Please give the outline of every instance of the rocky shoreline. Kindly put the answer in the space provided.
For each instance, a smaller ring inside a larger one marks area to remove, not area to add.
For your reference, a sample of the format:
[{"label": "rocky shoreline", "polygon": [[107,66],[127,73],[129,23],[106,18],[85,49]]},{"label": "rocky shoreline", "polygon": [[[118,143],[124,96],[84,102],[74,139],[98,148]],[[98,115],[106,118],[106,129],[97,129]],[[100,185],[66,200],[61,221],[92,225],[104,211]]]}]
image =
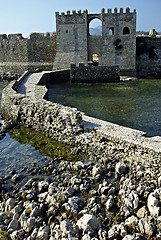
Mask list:
[{"label": "rocky shoreline", "polygon": [[[40,130],[45,135],[74,146],[71,152],[73,156],[82,151],[88,155],[87,160],[74,162],[68,161],[64,158],[55,159],[48,159],[48,162],[42,167],[33,166],[28,171],[31,175],[29,181],[20,186],[21,181],[26,172],[20,173],[12,172],[7,176],[1,178],[0,226],[2,239],[45,240],[65,240],[69,239],[74,240],[92,240],[121,239],[125,240],[142,239],[148,239],[161,240],[161,164],[160,137],[146,138],[143,133],[135,130],[126,128],[109,123],[83,116],[83,121],[79,111],[43,100],[33,102],[22,94],[17,94],[15,89],[17,82],[15,84],[11,83],[3,92],[3,109],[12,121],[4,121],[1,134],[2,135],[12,127],[12,123],[19,121],[33,129]],[[8,192],[6,188],[8,182],[16,184],[13,190]]]},{"label": "rocky shoreline", "polygon": [[[130,157],[130,152],[126,153],[126,148],[124,145],[124,151],[119,151],[109,144],[103,138],[101,139],[94,130],[85,132],[86,140],[78,143],[71,151],[73,156],[77,154],[81,151],[88,153],[89,160],[74,162],[70,162],[63,158],[49,159],[43,167],[32,166],[29,170],[31,177],[21,188],[19,184],[21,182],[25,173],[19,174],[12,170],[9,175],[5,176],[0,179],[1,198],[0,205],[0,229],[1,239],[24,240],[57,240],[61,239],[65,240],[69,239],[74,240],[92,240],[121,239],[126,240],[139,239],[161,239],[161,180],[160,157],[146,155],[146,151],[136,157]],[[8,192],[6,188],[7,181],[14,184],[14,189]],[[92,145],[93,151],[89,150]]]}]

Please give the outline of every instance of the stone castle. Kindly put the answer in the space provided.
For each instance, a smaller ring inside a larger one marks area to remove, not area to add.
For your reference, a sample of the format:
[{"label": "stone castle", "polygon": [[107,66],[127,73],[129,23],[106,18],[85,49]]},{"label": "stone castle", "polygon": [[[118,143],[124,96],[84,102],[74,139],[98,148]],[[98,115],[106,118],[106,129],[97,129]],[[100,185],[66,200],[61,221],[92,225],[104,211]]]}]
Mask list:
[{"label": "stone castle", "polygon": [[[126,12],[124,13],[122,7],[119,12],[116,7],[113,14],[110,8],[106,14],[105,9],[102,9],[100,14],[88,14],[88,10],[84,10],[82,14],[80,9],[76,14],[76,11],[72,11],[72,15],[68,10],[67,14],[63,13],[56,13],[56,21],[57,43],[57,51],[55,60],[54,64],[54,68],[57,68],[61,67],[66,68],[70,67],[70,64],[73,63],[78,64],[82,62],[85,63],[92,61],[92,56],[97,53],[99,60],[99,65],[110,66],[119,65],[121,72],[129,72],[135,73],[136,63],[136,11],[130,12],[130,8],[126,8]],[[89,33],[89,23],[94,19],[100,19],[102,22],[102,36],[91,36]]]},{"label": "stone castle", "polygon": [[[44,70],[50,70],[70,68],[71,64],[81,64],[90,65],[96,56],[97,60],[97,64],[100,66],[107,66],[111,67],[115,66],[119,66],[121,75],[129,75],[145,77],[153,76],[156,77],[161,77],[161,38],[140,37],[136,37],[136,11],[131,12],[129,8],[119,10],[115,7],[114,11],[108,8],[107,12],[103,8],[99,14],[89,14],[87,10],[81,11],[81,10],[64,13],[60,14],[56,11],[56,33],[31,33],[28,38],[23,38],[22,34],[11,34],[7,35],[3,34],[0,35],[0,73],[4,73],[8,72],[22,74],[25,70],[34,71],[37,69]],[[89,33],[89,24],[94,19],[99,19],[102,23],[102,36],[91,36]]]}]

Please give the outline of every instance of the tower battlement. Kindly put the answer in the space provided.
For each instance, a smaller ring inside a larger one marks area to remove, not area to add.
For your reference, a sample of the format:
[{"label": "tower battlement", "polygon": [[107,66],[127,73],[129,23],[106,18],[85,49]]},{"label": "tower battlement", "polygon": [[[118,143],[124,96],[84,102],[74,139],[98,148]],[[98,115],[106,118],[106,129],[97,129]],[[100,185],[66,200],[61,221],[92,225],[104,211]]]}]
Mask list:
[{"label": "tower battlement", "polygon": [[[129,13],[131,14],[136,13],[136,9],[135,9],[132,11],[129,10],[131,9],[127,7],[125,10],[123,8],[117,9],[119,8],[113,8],[115,9],[108,8],[106,12],[105,8],[103,8],[101,9],[101,13],[108,14],[117,14],[115,13],[120,14],[129,14]],[[56,17],[67,16],[78,16],[86,14],[88,14],[88,10],[86,9],[83,10],[83,12],[80,8],[79,10],[75,11],[77,10],[71,10],[73,11],[67,10],[66,14],[65,12],[60,12],[62,13],[56,12],[55,15],[56,13]]]},{"label": "tower battlement", "polygon": [[[115,9],[107,8],[109,9],[102,8],[100,13],[90,14],[87,9],[78,11],[74,10],[60,13],[56,12],[57,45],[58,49],[57,50],[56,60],[54,64],[54,68],[59,68],[63,63],[63,67],[70,67],[70,64],[78,64],[83,62],[86,63],[93,61],[93,55],[97,55],[99,60],[98,63],[100,65],[112,66],[117,65],[122,69],[135,69],[136,61],[135,63],[136,45],[136,10],[130,11],[130,8],[123,9],[113,8]],[[102,26],[102,35],[98,36],[91,36],[89,31],[90,27],[90,24],[93,19],[99,19]]]}]

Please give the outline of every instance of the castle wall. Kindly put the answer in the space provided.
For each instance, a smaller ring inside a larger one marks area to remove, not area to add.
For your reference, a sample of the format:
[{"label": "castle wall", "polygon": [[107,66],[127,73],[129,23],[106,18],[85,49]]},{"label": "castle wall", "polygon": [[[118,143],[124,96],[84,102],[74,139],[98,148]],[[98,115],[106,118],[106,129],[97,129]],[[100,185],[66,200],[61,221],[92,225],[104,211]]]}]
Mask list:
[{"label": "castle wall", "polygon": [[151,78],[151,77],[156,78],[161,78],[161,38],[143,37],[138,37],[136,38],[137,46],[137,52],[136,50],[137,55],[136,60],[137,58],[137,69],[138,75],[139,77],[148,78],[148,77]]},{"label": "castle wall", "polygon": [[60,13],[56,13],[56,19],[57,45],[57,49],[56,58],[54,64],[53,69],[66,68],[70,68],[70,64],[73,63],[86,62],[87,60],[87,12],[81,13],[79,10],[77,14],[74,10],[71,15],[69,10],[68,12],[67,10],[67,14],[63,13],[59,14]]},{"label": "castle wall", "polygon": [[0,37],[0,71],[1,73],[6,72],[21,74],[25,71],[28,70],[32,71],[38,68],[45,70],[51,70],[54,61],[56,50],[56,34],[53,34],[51,37],[48,33],[45,37],[43,33],[33,33],[27,38],[23,38],[22,34],[9,34],[8,36],[5,34],[1,34]]},{"label": "castle wall", "polygon": [[71,64],[70,77],[71,82],[92,83],[109,82],[119,82],[120,80],[120,73],[119,66],[91,66],[93,65],[85,66],[83,63],[79,64],[79,68],[78,66],[77,68],[75,64]]},{"label": "castle wall", "polygon": [[[70,10],[66,13],[56,13],[57,39],[57,51],[53,69],[65,68],[69,68],[71,63],[78,64],[82,62],[86,63],[92,59],[92,54],[99,54],[99,65],[103,65],[110,66],[119,65],[121,70],[126,70],[135,72],[136,64],[135,59],[136,61],[136,12],[130,12],[130,8],[127,8],[125,13],[121,7],[120,12],[115,8],[113,13],[109,8],[107,14],[103,8],[100,14],[88,14],[88,10],[84,10],[83,14],[80,10],[76,13],[74,10],[71,15]],[[102,20],[102,36],[89,36],[89,25],[91,21],[96,18]],[[109,32],[112,31],[112,34]],[[118,44],[118,40],[120,41]]]},{"label": "castle wall", "polygon": [[[102,51],[102,60],[101,64],[104,65],[113,65],[118,64],[121,70],[126,69],[135,69],[136,43],[136,12],[130,12],[130,8],[127,8],[125,13],[121,8],[119,13],[117,9],[114,9],[114,13],[113,14],[111,9],[108,9],[108,13],[106,14],[103,10],[102,13],[102,33],[103,44]],[[129,33],[124,34],[124,30],[125,28],[129,29]]]}]

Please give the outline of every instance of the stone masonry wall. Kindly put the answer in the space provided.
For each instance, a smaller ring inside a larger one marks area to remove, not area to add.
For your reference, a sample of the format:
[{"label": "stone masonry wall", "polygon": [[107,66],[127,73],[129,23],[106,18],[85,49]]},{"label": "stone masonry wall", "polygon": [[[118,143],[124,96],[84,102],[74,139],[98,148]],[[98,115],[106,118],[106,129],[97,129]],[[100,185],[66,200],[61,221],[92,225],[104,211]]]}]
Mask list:
[{"label": "stone masonry wall", "polygon": [[75,64],[71,64],[70,77],[71,82],[89,82],[93,83],[108,82],[119,82],[120,80],[120,73],[119,66],[86,66],[83,64],[79,64],[79,68],[78,66],[77,68]]},{"label": "stone masonry wall", "polygon": [[137,57],[137,68],[138,76],[140,77],[149,78],[153,77],[154,78],[161,78],[161,38],[143,37],[138,37],[136,38],[137,46],[137,51],[136,49]]},{"label": "stone masonry wall", "polygon": [[31,33],[28,38],[23,38],[22,34],[9,34],[8,36],[5,34],[1,34],[0,37],[0,73],[7,72],[22,74],[24,71],[28,70],[32,71],[38,68],[45,70],[51,70],[54,61],[56,50],[56,35],[54,32],[51,37],[49,33],[47,33],[45,37],[43,33]]},{"label": "stone masonry wall", "polygon": [[[77,109],[63,106],[60,104],[52,103],[43,99],[44,94],[45,95],[46,91],[43,86],[42,91],[37,91],[35,86],[35,91],[37,95],[36,100],[37,101],[33,101],[22,94],[16,92],[17,87],[23,80],[26,76],[26,72],[18,81],[13,81],[3,90],[1,102],[1,107],[3,118],[14,121],[15,122],[22,123],[26,126],[41,132],[47,136],[54,138],[60,141],[67,139],[72,140],[77,133],[82,131],[82,118],[80,113]],[[38,92],[40,93],[38,99]],[[37,86],[38,88],[41,86]]]}]

